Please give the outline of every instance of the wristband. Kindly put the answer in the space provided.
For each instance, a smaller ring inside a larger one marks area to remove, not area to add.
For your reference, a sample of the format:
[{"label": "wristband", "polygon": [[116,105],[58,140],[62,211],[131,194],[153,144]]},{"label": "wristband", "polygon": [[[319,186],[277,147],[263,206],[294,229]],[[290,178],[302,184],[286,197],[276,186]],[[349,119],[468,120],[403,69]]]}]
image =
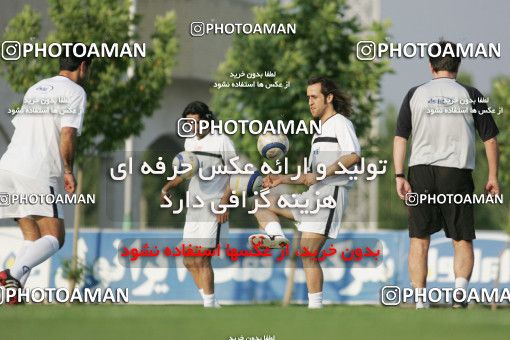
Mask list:
[{"label": "wristband", "polygon": [[395,174],[395,178],[396,178],[400,177],[405,179],[405,174],[401,173],[397,173],[399,174]]}]

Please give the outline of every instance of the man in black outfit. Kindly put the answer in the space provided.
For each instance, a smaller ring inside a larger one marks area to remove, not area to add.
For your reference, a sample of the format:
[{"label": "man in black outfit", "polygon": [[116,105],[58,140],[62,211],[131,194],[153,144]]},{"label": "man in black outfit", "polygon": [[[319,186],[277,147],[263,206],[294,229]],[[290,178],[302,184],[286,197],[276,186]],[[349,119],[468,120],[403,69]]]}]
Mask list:
[{"label": "man in black outfit", "polygon": [[[477,89],[458,83],[456,78],[461,58],[441,52],[438,57],[429,57],[430,67],[433,79],[428,82],[410,89],[403,101],[398,118],[393,152],[397,193],[401,199],[406,199],[409,211],[409,225],[410,247],[408,261],[408,268],[412,286],[422,290],[426,287],[427,265],[427,258],[431,234],[444,229],[446,236],[453,241],[454,259],[455,288],[466,289],[473,269],[474,258],[472,241],[475,237],[473,204],[456,204],[450,201],[445,204],[438,204],[428,200],[424,203],[416,202],[417,195],[424,194],[430,195],[455,194],[472,196],[474,189],[472,174],[475,163],[475,129],[484,143],[489,171],[485,189],[486,193],[493,195],[499,194],[498,173],[498,146],[496,138],[499,131],[491,114],[487,112],[487,104],[480,100],[483,96]],[[404,174],[404,161],[406,157],[406,143],[412,134],[412,146],[407,180]],[[423,308],[429,305],[418,298],[416,308]],[[439,45],[442,52],[451,42],[441,41]],[[462,303],[454,303],[454,307],[467,307],[466,301]],[[431,55],[438,55],[435,50]]]}]

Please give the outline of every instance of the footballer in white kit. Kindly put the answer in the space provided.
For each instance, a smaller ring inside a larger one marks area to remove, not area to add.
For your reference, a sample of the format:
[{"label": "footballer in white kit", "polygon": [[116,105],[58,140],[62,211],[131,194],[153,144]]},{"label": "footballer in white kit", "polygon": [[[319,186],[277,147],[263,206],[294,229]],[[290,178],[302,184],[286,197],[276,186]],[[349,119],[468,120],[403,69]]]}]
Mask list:
[{"label": "footballer in white kit", "polygon": [[[208,248],[215,248],[219,243],[220,238],[225,238],[228,234],[229,223],[227,219],[224,223],[217,222],[217,217],[210,209],[212,201],[217,206],[224,195],[229,181],[229,176],[223,175],[216,175],[209,180],[202,180],[197,174],[190,179],[188,190],[191,197],[199,196],[204,202],[204,208],[196,209],[188,208],[186,215],[186,220],[183,235],[183,242]],[[224,165],[228,163],[230,159],[236,156],[234,145],[227,135],[221,134],[208,133],[201,138],[197,137],[187,138],[185,142],[185,151],[193,152],[197,157],[199,161],[199,166],[204,176],[210,177],[212,172],[212,168],[220,164]]]},{"label": "footballer in white kit", "polygon": [[[334,174],[343,167],[349,169],[360,161],[360,146],[353,125],[349,119],[351,107],[349,98],[340,91],[332,81],[324,77],[309,79],[307,90],[308,101],[312,117],[321,121],[321,132],[313,136],[309,160],[309,173],[300,175],[296,180],[290,180],[297,175],[268,175],[263,180],[263,187],[270,188],[283,184],[296,184],[309,186],[308,190],[300,194],[288,194],[282,195],[289,202],[295,202],[307,208],[279,208],[278,203],[281,195],[269,194],[270,207],[266,209],[258,209],[255,214],[260,226],[267,233],[251,235],[249,239],[251,245],[272,248],[281,248],[289,243],[282,230],[278,216],[282,216],[297,222],[297,228],[302,234],[300,244],[301,248],[305,247],[312,253],[319,253],[328,238],[336,238],[341,224],[342,216],[347,206],[349,189],[353,186],[353,180],[346,174]],[[323,272],[317,257],[302,257],[309,295],[309,308],[322,308]],[[336,203],[334,208],[321,206],[317,209],[317,202],[328,198]],[[323,174],[317,170],[319,165],[323,166],[326,177],[320,180],[316,178]]]},{"label": "footballer in white kit", "polygon": [[[183,244],[210,249],[216,248],[228,235],[228,210],[222,214],[215,214],[211,209],[211,202],[216,208],[220,204],[228,204],[231,193],[228,175],[215,175],[209,180],[201,179],[198,172],[190,180],[188,190],[191,201],[186,214],[186,219],[183,232]],[[195,129],[196,135],[185,140],[185,151],[191,152],[198,158],[200,170],[203,178],[209,178],[212,174],[212,168],[219,165],[228,165],[231,158],[236,157],[236,153],[233,143],[227,135],[213,133],[208,129],[202,132]],[[184,257],[184,264],[192,275],[204,301],[204,307],[220,307],[214,296],[214,274],[211,264],[211,257]],[[181,117],[194,120],[196,129],[200,120],[212,121],[215,117],[206,104],[196,101],[191,103],[185,108]],[[169,190],[185,181],[178,175],[174,180],[169,181],[162,189],[162,197],[169,194]],[[190,205],[194,203],[197,195],[204,204],[203,208],[194,208]]]},{"label": "footballer in white kit", "polygon": [[[297,223],[297,229],[302,232],[310,232],[323,235],[329,238],[336,238],[340,229],[342,216],[348,204],[348,192],[352,188],[354,180],[350,179],[348,174],[332,175],[311,185],[308,190],[296,196],[286,195],[287,200],[302,203],[306,201],[311,202],[307,210],[314,210],[318,201],[330,196],[336,201],[336,209],[319,209],[316,214],[300,214],[301,209],[295,208],[291,209],[294,219]],[[313,136],[311,149],[309,157],[309,172],[317,173],[317,165],[322,164],[327,166],[337,162],[339,158],[354,153],[360,155],[360,146],[352,122],[343,115],[336,113],[322,123],[321,133]]]},{"label": "footballer in white kit", "polygon": [[[66,193],[71,194],[75,192],[76,183],[73,173],[73,165],[76,141],[76,136],[81,133],[86,104],[86,94],[81,85],[87,77],[91,62],[91,58],[70,56],[60,57],[60,73],[56,76],[42,80],[29,88],[24,97],[21,109],[12,120],[15,130],[7,149],[0,159],[0,193],[9,200],[0,206],[0,219],[7,218],[17,220],[24,238],[23,247],[18,251],[13,267],[0,272],[0,285],[9,288],[23,287],[32,268],[43,262],[57,252],[63,244],[65,233],[62,206],[54,202],[61,193],[62,182]],[[13,305],[20,301],[12,300]]]}]

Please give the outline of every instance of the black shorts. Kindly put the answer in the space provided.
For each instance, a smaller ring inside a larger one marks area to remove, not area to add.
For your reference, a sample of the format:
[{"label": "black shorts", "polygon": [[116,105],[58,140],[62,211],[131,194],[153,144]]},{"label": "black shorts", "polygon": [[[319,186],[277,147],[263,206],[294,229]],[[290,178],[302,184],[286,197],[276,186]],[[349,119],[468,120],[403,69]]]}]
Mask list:
[{"label": "black shorts", "polygon": [[[412,207],[408,199],[407,203],[409,214],[409,237],[426,237],[444,228],[446,237],[456,240],[471,240],[476,238],[474,226],[474,209],[473,204],[458,204],[446,202],[442,204],[431,202],[424,202]],[[408,176],[410,185],[412,189],[412,193],[418,194],[453,194],[472,195],[474,191],[474,186],[471,169],[464,169],[427,165],[417,165],[409,167]]]}]

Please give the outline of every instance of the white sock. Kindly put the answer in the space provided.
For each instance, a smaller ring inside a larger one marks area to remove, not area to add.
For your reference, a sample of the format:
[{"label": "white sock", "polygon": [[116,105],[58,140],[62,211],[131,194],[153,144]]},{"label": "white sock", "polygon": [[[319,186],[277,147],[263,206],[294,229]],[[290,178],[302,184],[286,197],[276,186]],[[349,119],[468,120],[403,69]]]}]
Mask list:
[{"label": "white sock", "polygon": [[273,222],[269,222],[264,229],[268,235],[273,236],[279,235],[280,236],[284,236],[280,223],[275,221],[271,221]]},{"label": "white sock", "polygon": [[[430,306],[429,301],[425,302],[423,298],[417,294],[418,295],[416,299],[416,309],[420,309],[429,308]],[[416,288],[415,291],[417,293],[425,293],[426,288]]]},{"label": "white sock", "polygon": [[204,296],[204,292],[203,289],[200,289],[198,290],[203,300]]},{"label": "white sock", "polygon": [[204,307],[215,307],[215,295],[214,293],[209,295],[205,294],[203,295]]},{"label": "white sock", "polygon": [[416,304],[416,309],[425,309],[430,308],[430,306],[429,302],[425,302],[419,301]]},{"label": "white sock", "polygon": [[308,293],[309,302],[308,307],[308,308],[315,309],[321,308],[323,307],[322,302],[323,296],[323,292],[318,292],[316,293],[311,293],[313,294]]},{"label": "white sock", "polygon": [[460,277],[455,279],[455,288],[460,288],[466,290],[467,290],[468,285],[469,281],[465,278]]},{"label": "white sock", "polygon": [[[34,241],[28,240],[24,240],[21,247],[18,250],[16,254],[16,260],[20,258],[25,254],[27,249],[34,243]],[[27,280],[30,274],[30,271],[29,271],[23,275],[19,280],[22,286],[25,286]]]},{"label": "white sock", "polygon": [[34,241],[32,245],[26,249],[25,253],[20,258],[16,258],[15,262],[13,266],[10,270],[11,276],[19,280],[33,268],[43,262],[49,258],[59,250],[59,243],[56,237],[49,235],[47,235],[35,241]]}]

